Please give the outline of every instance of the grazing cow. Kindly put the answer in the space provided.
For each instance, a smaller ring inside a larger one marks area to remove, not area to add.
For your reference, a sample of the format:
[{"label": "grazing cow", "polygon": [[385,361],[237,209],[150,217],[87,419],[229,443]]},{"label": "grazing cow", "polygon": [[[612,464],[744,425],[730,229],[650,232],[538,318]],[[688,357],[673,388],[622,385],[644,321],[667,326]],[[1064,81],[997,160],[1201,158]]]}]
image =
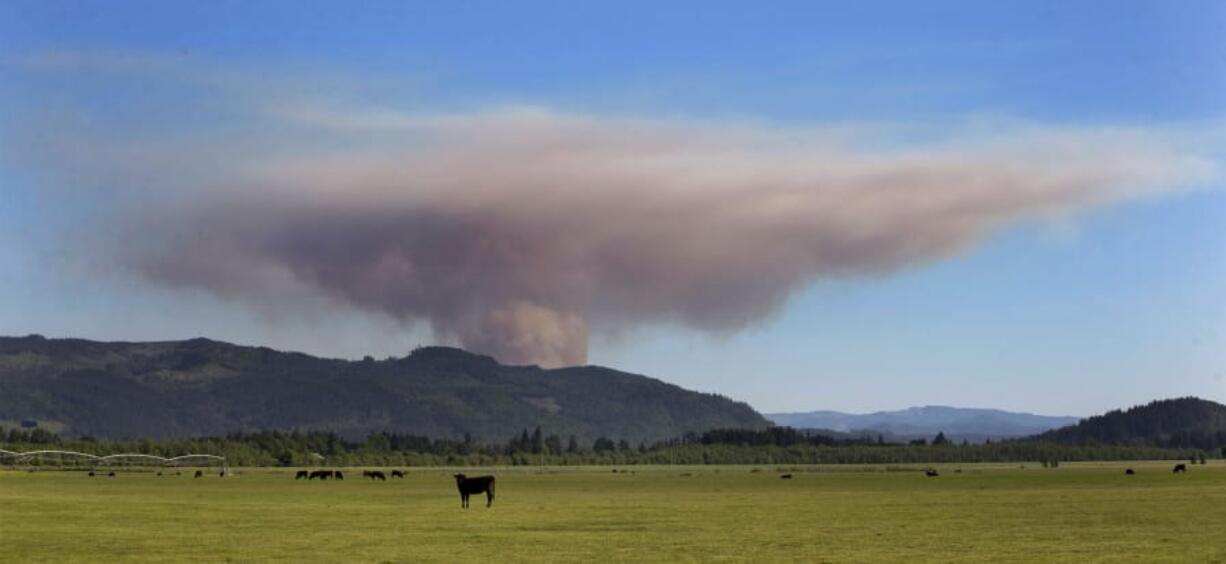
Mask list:
[{"label": "grazing cow", "polygon": [[938,477],[939,473],[934,469],[929,469],[925,471],[925,475],[928,477]]},{"label": "grazing cow", "polygon": [[112,471],[108,473],[108,477],[114,477],[116,476],[115,472]]},{"label": "grazing cow", "polygon": [[783,474],[779,476],[782,479],[792,479],[794,475],[790,474]]},{"label": "grazing cow", "polygon": [[199,478],[203,477],[203,471],[199,470],[197,470],[194,475],[195,478]]},{"label": "grazing cow", "polygon": [[490,476],[468,477],[464,474],[455,474],[454,476],[461,498],[463,508],[469,507],[469,496],[473,494],[486,493],[487,497],[487,508],[491,507],[495,492],[495,476]]},{"label": "grazing cow", "polygon": [[1128,468],[1125,470],[1125,474],[1128,475],[1133,475],[1136,473],[1135,472],[1132,468]]},{"label": "grazing cow", "polygon": [[160,477],[164,474],[161,471],[160,470],[156,475]]},{"label": "grazing cow", "polygon": [[1172,471],[1174,473],[1186,473],[1187,469],[1186,464],[1181,463],[1176,465],[1175,465]]},{"label": "grazing cow", "polygon": [[91,471],[88,474],[89,477],[93,477],[95,476],[95,472]]},{"label": "grazing cow", "polygon": [[334,474],[335,479],[339,480],[343,480],[344,478],[343,472],[339,470],[336,470]]},{"label": "grazing cow", "polygon": [[296,473],[295,478],[295,480],[308,478],[309,473],[305,470],[300,470]]},{"label": "grazing cow", "polygon": [[405,474],[403,471],[399,470],[392,470],[391,473],[391,477],[396,478],[405,478]]},{"label": "grazing cow", "polygon": [[369,471],[366,476],[373,480],[377,480],[384,481],[387,479],[385,474],[381,471]]}]

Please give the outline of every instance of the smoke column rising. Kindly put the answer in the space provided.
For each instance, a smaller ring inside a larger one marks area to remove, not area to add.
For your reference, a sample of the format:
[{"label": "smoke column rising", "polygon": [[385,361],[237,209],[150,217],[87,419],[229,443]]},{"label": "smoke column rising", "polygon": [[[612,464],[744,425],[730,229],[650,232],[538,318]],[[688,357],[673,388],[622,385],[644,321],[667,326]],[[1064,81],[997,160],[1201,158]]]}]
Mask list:
[{"label": "smoke column rising", "polygon": [[[1011,222],[1064,216],[1084,209],[1175,189],[1213,174],[1214,164],[1158,136],[1131,129],[1080,129],[1021,126],[1005,131],[883,149],[890,133],[872,128],[807,129],[587,117],[536,110],[426,117],[402,116],[392,121],[411,141],[305,156],[256,157],[187,198],[159,198],[123,210],[118,221],[131,236],[159,244],[112,248],[117,258],[158,284],[206,289],[220,296],[257,303],[282,297],[288,279],[345,304],[410,322],[426,319],[438,337],[509,362],[560,366],[586,362],[588,334],[654,323],[678,324],[699,330],[730,331],[761,320],[778,310],[791,294],[823,278],[883,275],[957,254]],[[296,116],[326,131],[361,128],[365,120],[337,114]]]}]

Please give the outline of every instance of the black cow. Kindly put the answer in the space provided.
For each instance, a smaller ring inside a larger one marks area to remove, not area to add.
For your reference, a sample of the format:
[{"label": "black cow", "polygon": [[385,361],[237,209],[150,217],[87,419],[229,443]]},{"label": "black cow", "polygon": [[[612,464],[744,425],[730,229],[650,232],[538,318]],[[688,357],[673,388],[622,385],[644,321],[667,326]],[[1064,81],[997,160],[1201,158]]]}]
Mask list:
[{"label": "black cow", "polygon": [[197,470],[195,473],[194,477],[196,478],[200,478],[203,477],[203,473],[201,470]]},{"label": "black cow", "polygon": [[364,472],[364,476],[369,478],[373,480],[377,480],[386,481],[386,475],[381,471],[367,471],[369,472]]},{"label": "black cow", "polygon": [[115,472],[112,471],[108,473],[108,477],[114,477],[116,476]]},{"label": "black cow", "polygon": [[1136,473],[1135,472],[1132,468],[1128,468],[1125,470],[1125,474],[1128,475],[1133,475]]},{"label": "black cow", "polygon": [[783,474],[779,476],[782,479],[792,479],[794,475],[790,474]]},{"label": "black cow", "polygon": [[308,478],[309,472],[305,470],[298,470],[295,476],[295,480]]},{"label": "black cow", "polygon": [[469,507],[469,496],[473,494],[486,493],[487,497],[487,508],[491,507],[495,493],[495,476],[490,476],[468,477],[464,474],[455,474],[454,476],[461,498],[463,508]]},{"label": "black cow", "polygon": [[343,480],[344,478],[343,472],[339,470],[336,470],[334,474],[335,479],[339,480]]},{"label": "black cow", "polygon": [[405,476],[405,473],[403,471],[399,470],[392,470],[391,473],[391,477],[396,478],[402,478],[402,480]]},{"label": "black cow", "polygon": [[939,473],[934,469],[929,469],[925,471],[925,475],[928,477],[938,477]]},{"label": "black cow", "polygon": [[1176,465],[1175,465],[1172,471],[1174,473],[1186,473],[1187,469],[1186,464],[1181,463]]},{"label": "black cow", "polygon": [[91,471],[88,474],[89,477],[93,477],[95,476],[95,472]]},{"label": "black cow", "polygon": [[155,474],[160,477],[164,474],[160,471]]}]

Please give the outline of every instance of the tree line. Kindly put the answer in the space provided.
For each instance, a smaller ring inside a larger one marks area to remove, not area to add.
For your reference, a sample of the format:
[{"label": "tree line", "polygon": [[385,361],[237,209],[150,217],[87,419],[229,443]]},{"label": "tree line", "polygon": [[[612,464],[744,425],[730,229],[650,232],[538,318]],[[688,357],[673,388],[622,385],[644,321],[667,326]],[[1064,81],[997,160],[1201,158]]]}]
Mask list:
[{"label": "tree line", "polygon": [[[361,440],[348,440],[332,432],[310,431],[235,433],[217,438],[103,440],[86,437],[65,437],[43,429],[0,429],[0,448],[18,452],[49,449],[78,451],[96,455],[135,453],[171,457],[192,453],[224,456],[231,465],[296,467],[327,466],[448,466],[557,465],[704,464],[881,464],[981,462],[1014,463],[1043,462],[1045,466],[1063,461],[1161,459],[1198,461],[1208,457],[1226,457],[1226,451],[1129,445],[1068,445],[1035,441],[1012,441],[978,444],[955,444],[940,434],[931,441],[914,441],[904,444],[888,442],[878,435],[843,440],[787,427],[761,429],[718,429],[649,444],[600,437],[588,444],[572,436],[564,437],[538,429],[524,430],[502,443],[475,441],[470,435],[456,440],[395,433],[373,433]],[[35,464],[89,464],[49,455],[26,463]],[[1,462],[13,464],[11,456]]]}]

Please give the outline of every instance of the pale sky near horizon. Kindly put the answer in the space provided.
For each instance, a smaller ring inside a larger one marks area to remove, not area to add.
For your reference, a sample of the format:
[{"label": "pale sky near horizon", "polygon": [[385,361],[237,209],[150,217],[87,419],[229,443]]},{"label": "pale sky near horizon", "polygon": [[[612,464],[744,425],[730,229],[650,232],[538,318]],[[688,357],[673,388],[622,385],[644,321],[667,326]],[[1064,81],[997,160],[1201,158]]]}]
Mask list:
[{"label": "pale sky near horizon", "polygon": [[199,336],[339,357],[404,355],[415,346],[439,341],[552,362],[580,359],[743,400],[762,411],[870,411],[939,404],[1082,416],[1162,398],[1193,395],[1226,403],[1226,41],[1226,4],[1219,2],[943,2],[649,3],[34,2],[0,4],[0,335],[38,334],[109,340],[166,340]]}]

